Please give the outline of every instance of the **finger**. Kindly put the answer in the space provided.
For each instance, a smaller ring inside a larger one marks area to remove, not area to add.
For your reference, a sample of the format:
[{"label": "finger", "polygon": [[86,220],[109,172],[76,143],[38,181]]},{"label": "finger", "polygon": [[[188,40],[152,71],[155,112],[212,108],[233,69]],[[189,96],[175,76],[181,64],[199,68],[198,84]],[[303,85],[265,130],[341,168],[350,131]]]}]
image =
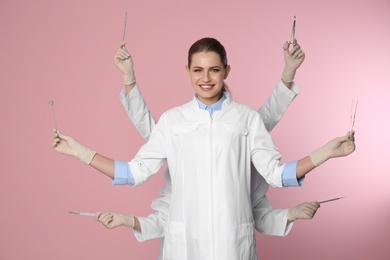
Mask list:
[{"label": "finger", "polygon": [[101,213],[100,218],[99,216],[99,221],[104,222],[110,217],[109,213]]},{"label": "finger", "polygon": [[297,59],[298,57],[302,52],[301,48],[300,50],[299,48],[295,53],[294,51],[293,58]]},{"label": "finger", "polygon": [[98,221],[99,221],[99,217],[101,216],[101,212],[97,212],[95,216],[95,220]]},{"label": "finger", "polygon": [[283,46],[284,51],[288,51],[290,44],[288,41],[286,41]]},{"label": "finger", "polygon": [[70,137],[63,134],[58,130],[57,129],[57,133],[59,138],[64,140],[67,141],[71,138]]},{"label": "finger", "polygon": [[129,58],[129,55],[121,53],[119,53],[115,55],[114,59],[117,61],[123,61]]},{"label": "finger", "polygon": [[299,54],[296,59],[304,59],[305,55],[305,54],[306,53],[303,52],[299,53]]},{"label": "finger", "polygon": [[105,225],[109,224],[112,220],[113,216],[111,215],[107,215],[101,218],[101,222],[105,223]]},{"label": "finger", "polygon": [[352,141],[354,142],[355,140],[354,136],[355,132],[353,129],[351,132],[350,130],[347,134],[348,138]]},{"label": "finger", "polygon": [[122,56],[126,59],[130,57],[130,55],[127,51],[123,50],[121,51],[119,51],[118,54]]},{"label": "finger", "polygon": [[311,205],[313,205],[316,209],[320,207],[320,204],[316,201],[312,202],[311,201]]},{"label": "finger", "polygon": [[290,54],[292,54],[297,51],[302,49],[300,47],[300,46],[301,45],[297,44],[292,46],[294,47],[291,49]]},{"label": "finger", "polygon": [[59,141],[60,140],[55,139],[52,144],[53,149],[54,148],[58,145]]},{"label": "finger", "polygon": [[116,59],[125,60],[129,58],[130,56],[130,54],[125,51],[119,51],[115,54],[114,59]]}]

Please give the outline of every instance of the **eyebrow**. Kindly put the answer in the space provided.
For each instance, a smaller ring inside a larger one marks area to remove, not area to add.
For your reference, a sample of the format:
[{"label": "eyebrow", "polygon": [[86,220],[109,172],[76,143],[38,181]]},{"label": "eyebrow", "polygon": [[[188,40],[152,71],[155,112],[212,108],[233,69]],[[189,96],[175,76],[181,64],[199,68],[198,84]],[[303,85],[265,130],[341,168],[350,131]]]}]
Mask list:
[{"label": "eyebrow", "polygon": [[[221,69],[221,66],[220,66],[216,65],[218,66],[213,66],[208,69],[215,69],[216,68]],[[199,66],[194,66],[193,69],[197,68],[204,69],[203,67]]]}]

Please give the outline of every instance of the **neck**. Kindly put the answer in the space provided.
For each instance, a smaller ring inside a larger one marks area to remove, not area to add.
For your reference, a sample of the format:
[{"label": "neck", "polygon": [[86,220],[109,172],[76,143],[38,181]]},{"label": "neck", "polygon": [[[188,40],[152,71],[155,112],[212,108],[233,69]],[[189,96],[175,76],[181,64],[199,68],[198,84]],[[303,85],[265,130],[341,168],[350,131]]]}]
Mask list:
[{"label": "neck", "polygon": [[200,101],[204,104],[208,106],[212,105],[216,103],[222,98],[223,94],[222,91],[220,94],[214,97],[209,99],[205,99],[199,96],[196,97],[200,100],[198,101]]}]

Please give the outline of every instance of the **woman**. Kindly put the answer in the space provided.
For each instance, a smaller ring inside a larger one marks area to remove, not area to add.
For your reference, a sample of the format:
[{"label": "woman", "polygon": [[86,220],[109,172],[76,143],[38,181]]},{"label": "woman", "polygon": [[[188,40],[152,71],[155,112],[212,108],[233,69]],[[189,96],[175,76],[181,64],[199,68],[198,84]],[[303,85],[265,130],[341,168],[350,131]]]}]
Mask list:
[{"label": "woman", "polygon": [[278,187],[286,186],[302,178],[317,165],[330,158],[348,155],[354,150],[353,135],[346,136],[329,143],[301,160],[284,165],[280,165],[280,156],[257,111],[234,102],[224,88],[224,82],[230,71],[224,47],[214,38],[204,38],[193,44],[189,51],[187,70],[196,95],[192,101],[182,106],[170,110],[164,113],[153,130],[148,142],[140,150],[135,158],[129,163],[114,161],[85,148],[73,139],[58,133],[54,141],[55,150],[76,157],[119,182],[139,185],[155,174],[167,160],[170,169],[172,184],[171,205],[168,222],[165,231],[164,259],[256,259],[255,242],[253,230],[253,219],[250,195],[250,184],[251,162],[269,184]]}]

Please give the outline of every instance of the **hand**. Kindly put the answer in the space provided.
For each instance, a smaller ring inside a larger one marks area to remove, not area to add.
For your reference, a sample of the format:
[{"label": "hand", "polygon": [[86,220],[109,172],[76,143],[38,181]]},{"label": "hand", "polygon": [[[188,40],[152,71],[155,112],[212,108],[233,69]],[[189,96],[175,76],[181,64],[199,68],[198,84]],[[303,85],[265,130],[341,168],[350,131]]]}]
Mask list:
[{"label": "hand", "polygon": [[355,140],[354,136],[355,132],[353,131],[349,131],[345,136],[336,138],[331,141],[327,144],[327,148],[329,149],[329,158],[334,158],[347,156],[348,155],[355,151],[356,147],[354,142]]},{"label": "hand", "polygon": [[312,219],[316,213],[317,209],[321,206],[318,202],[306,202],[289,209],[287,213],[287,217],[288,221],[294,221],[298,219]]},{"label": "hand", "polygon": [[63,154],[75,157],[79,159],[86,164],[90,164],[96,152],[93,151],[82,145],[76,140],[69,136],[64,135],[58,130],[54,130],[54,139],[52,145],[53,149]]},{"label": "hand", "polygon": [[134,217],[130,215],[127,215],[119,213],[99,213],[101,212],[97,213],[95,219],[103,224],[105,227],[110,229],[118,227],[123,225],[129,227],[134,228]]},{"label": "hand", "polygon": [[122,43],[119,48],[114,57],[114,61],[117,67],[121,72],[123,76],[124,84],[127,85],[131,85],[135,83],[135,75],[133,65],[133,61],[125,46],[125,43]]},{"label": "hand", "polygon": [[301,50],[300,46],[297,42],[294,38],[294,42],[292,47],[290,51],[290,43],[286,41],[286,42],[283,47],[284,51],[285,68],[281,77],[283,81],[288,83],[293,81],[295,76],[296,71],[300,66],[303,62],[305,58],[305,53]]},{"label": "hand", "polygon": [[345,136],[336,138],[327,143],[326,145],[318,149],[310,154],[311,159],[314,165],[318,166],[327,160],[331,158],[343,157],[348,155],[355,151],[356,147],[355,144],[354,131],[349,131]]}]

